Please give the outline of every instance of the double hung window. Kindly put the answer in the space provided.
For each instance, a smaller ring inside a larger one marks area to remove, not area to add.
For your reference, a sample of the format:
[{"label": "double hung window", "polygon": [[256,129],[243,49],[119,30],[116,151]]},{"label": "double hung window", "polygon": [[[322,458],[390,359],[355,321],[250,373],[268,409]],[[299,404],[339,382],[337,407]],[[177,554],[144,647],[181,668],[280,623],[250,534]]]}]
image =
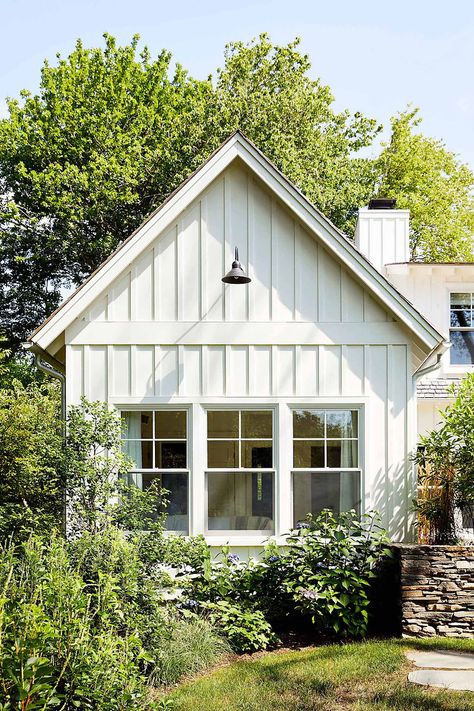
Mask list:
[{"label": "double hung window", "polygon": [[123,449],[133,462],[133,469],[129,479],[143,490],[147,489],[154,481],[158,481],[161,487],[165,489],[168,502],[166,528],[182,532],[188,532],[188,487],[189,477],[187,443],[188,436],[187,411],[183,410],[162,410],[151,411],[122,411],[122,417],[124,422]]},{"label": "double hung window", "polygon": [[209,410],[207,414],[207,461],[208,531],[260,531],[271,532],[274,528],[273,412],[269,410]]},{"label": "double hung window", "polygon": [[353,509],[360,511],[361,473],[359,467],[359,427],[357,410],[331,409],[298,409],[293,411],[293,505],[294,523],[304,520],[307,514],[317,515],[321,510],[328,508],[337,513]]},{"label": "double hung window", "polygon": [[474,293],[468,292],[450,294],[450,340],[451,344],[450,353],[450,362],[454,365],[472,365],[474,362]]}]

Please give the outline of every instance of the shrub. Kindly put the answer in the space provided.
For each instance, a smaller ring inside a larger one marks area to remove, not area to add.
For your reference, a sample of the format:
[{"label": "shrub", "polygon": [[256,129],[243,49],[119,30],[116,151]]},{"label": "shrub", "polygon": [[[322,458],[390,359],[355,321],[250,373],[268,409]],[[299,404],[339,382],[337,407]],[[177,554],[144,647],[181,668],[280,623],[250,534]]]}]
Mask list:
[{"label": "shrub", "polygon": [[215,602],[202,603],[202,607],[209,612],[209,617],[212,623],[218,626],[223,632],[236,652],[251,652],[266,648],[279,640],[260,610],[252,610],[225,600]]},{"label": "shrub", "polygon": [[373,514],[358,516],[354,510],[336,516],[326,509],[315,520],[309,517],[307,522],[300,525],[287,539],[289,546],[284,555],[285,575],[285,586],[292,594],[296,605],[303,613],[310,614],[313,622],[320,630],[353,637],[363,636],[367,632],[370,581],[375,575],[376,566],[382,557],[388,555],[390,551],[382,545],[388,540]]},{"label": "shrub", "polygon": [[[378,524],[376,514],[370,514],[359,517],[354,511],[337,515],[325,510],[315,520],[310,517],[287,536],[285,546],[279,547],[272,543],[267,546],[260,560],[241,561],[225,547],[220,560],[207,564],[201,574],[194,573],[184,585],[189,598],[201,601],[205,607],[215,612],[219,610],[229,615],[229,624],[222,626],[225,632],[239,625],[239,616],[259,614],[258,620],[263,619],[277,628],[290,621],[294,623],[309,617],[318,631],[343,636],[363,636],[367,629],[370,584],[380,560],[389,553],[384,544],[388,539]],[[266,646],[269,641],[256,635],[255,642]]]},{"label": "shrub", "polygon": [[0,680],[2,696],[10,709],[22,707],[31,711],[37,708],[55,707],[130,711],[144,707],[146,695],[146,685],[142,662],[148,658],[138,636],[123,626],[124,615],[114,577],[106,573],[100,574],[93,593],[90,584],[86,586],[80,574],[69,562],[66,543],[55,537],[47,544],[33,537],[21,546],[3,548],[0,558],[0,584],[2,603],[0,619]]},{"label": "shrub", "polygon": [[64,458],[59,390],[55,385],[30,383],[27,387],[14,380],[10,388],[0,390],[0,540],[13,535],[18,539],[25,539],[31,531],[47,533],[61,528],[64,496]]}]

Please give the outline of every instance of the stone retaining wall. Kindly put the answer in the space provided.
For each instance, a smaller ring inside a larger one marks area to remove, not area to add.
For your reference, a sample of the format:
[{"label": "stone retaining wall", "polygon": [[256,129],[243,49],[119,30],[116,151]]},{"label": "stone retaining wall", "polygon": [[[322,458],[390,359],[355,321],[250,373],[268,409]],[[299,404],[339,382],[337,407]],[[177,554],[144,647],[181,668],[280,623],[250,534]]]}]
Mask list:
[{"label": "stone retaining wall", "polygon": [[399,562],[401,597],[401,624],[402,634],[413,636],[433,636],[474,637],[474,546],[396,545],[395,549]]}]

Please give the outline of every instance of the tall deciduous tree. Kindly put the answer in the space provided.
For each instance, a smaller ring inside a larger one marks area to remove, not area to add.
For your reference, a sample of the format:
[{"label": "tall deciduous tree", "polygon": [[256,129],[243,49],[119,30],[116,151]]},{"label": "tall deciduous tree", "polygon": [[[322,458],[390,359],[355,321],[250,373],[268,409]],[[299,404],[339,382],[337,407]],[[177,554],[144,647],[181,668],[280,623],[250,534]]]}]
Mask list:
[{"label": "tall deciduous tree", "polygon": [[0,207],[0,310],[3,328],[11,341],[22,339],[59,301],[61,284],[80,282],[235,129],[240,128],[341,228],[348,226],[356,208],[373,193],[373,171],[369,160],[357,157],[359,148],[370,145],[377,130],[375,122],[360,115],[334,111],[331,90],[309,77],[310,59],[298,51],[297,41],[284,47],[274,46],[265,34],[248,45],[236,42],[227,46],[224,65],[215,80],[196,81],[179,65],[171,71],[171,55],[164,51],[154,60],[146,49],[138,54],[138,37],[122,48],[107,34],[104,49],[85,49],[80,41],[67,59],[59,57],[57,65],[44,64],[37,96],[23,91],[19,100],[9,101],[9,116],[0,122],[0,169],[3,203]]},{"label": "tall deciduous tree", "polygon": [[392,118],[391,127],[391,139],[384,147],[378,161],[379,169],[379,195],[397,198],[397,207],[409,209],[411,214],[411,258],[434,262],[453,261],[473,261],[474,209],[474,174],[468,167],[460,162],[454,153],[448,151],[442,141],[426,137],[414,131],[421,121],[417,109],[410,109]]}]

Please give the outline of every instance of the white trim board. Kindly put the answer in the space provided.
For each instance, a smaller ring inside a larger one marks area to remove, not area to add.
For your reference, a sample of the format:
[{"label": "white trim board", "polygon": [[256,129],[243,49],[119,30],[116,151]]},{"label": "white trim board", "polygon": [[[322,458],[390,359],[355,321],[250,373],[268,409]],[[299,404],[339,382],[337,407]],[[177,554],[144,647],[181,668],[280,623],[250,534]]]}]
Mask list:
[{"label": "white trim board", "polygon": [[92,303],[157,237],[160,233],[164,232],[192,201],[235,160],[239,159],[252,171],[343,264],[403,323],[422,341],[428,352],[443,342],[443,337],[388,281],[327,218],[320,213],[288,179],[284,177],[258,149],[238,131],[232,136],[159,208],[70,297],[30,336],[30,340],[46,350],[60,334],[78,318]]}]

